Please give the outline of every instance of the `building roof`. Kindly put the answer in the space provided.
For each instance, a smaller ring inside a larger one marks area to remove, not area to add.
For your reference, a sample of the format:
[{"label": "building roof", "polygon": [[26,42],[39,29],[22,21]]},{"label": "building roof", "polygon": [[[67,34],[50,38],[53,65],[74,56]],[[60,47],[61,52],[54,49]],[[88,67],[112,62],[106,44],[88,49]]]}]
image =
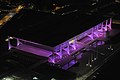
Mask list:
[{"label": "building roof", "polygon": [[21,12],[14,17],[13,18],[13,19],[6,24],[5,27],[7,27],[8,33],[8,35],[10,35],[24,39],[39,43],[47,45],[52,47],[57,45],[77,35],[94,26],[105,20],[107,18],[103,18],[102,16],[97,15],[92,15],[80,14],[80,12],[77,12],[62,16],[63,15],[55,15],[47,13],[44,13],[36,11],[28,10],[22,10]]}]

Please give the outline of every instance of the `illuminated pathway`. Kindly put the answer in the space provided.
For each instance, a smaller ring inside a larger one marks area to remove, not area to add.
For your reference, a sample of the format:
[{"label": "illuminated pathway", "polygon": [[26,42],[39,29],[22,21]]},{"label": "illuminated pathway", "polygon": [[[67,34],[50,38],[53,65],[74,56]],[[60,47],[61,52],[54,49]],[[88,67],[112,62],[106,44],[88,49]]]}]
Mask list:
[{"label": "illuminated pathway", "polygon": [[[19,13],[20,10],[24,8],[24,6],[20,5],[14,9],[10,10],[10,12],[0,20],[0,26],[2,26],[3,25],[12,18],[15,14]],[[0,27],[0,28],[1,28],[2,27]]]}]

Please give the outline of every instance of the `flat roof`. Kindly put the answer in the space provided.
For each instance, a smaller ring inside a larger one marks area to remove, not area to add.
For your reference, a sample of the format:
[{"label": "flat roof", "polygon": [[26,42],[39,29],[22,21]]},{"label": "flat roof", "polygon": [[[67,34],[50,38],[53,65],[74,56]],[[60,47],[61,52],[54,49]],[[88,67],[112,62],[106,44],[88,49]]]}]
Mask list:
[{"label": "flat roof", "polygon": [[36,11],[30,10],[22,10],[21,12],[14,17],[13,17],[11,21],[10,21],[4,26],[7,27],[8,33],[10,35],[21,38],[27,40],[35,42],[46,45],[53,47],[75,36],[96,25],[103,21],[107,19],[108,18],[101,17],[103,16],[95,15],[93,16],[84,14],[80,14],[80,12],[75,12],[67,15],[61,16],[63,15],[55,15],[48,13],[44,13]]}]

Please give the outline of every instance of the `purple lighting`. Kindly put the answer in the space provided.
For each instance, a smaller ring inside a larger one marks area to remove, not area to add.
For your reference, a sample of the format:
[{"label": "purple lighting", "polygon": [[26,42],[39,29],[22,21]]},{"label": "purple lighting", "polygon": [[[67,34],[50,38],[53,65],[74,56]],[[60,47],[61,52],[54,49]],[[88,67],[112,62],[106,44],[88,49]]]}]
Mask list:
[{"label": "purple lighting", "polygon": [[[49,50],[52,48],[41,44],[39,44],[25,40],[13,37],[12,38],[17,40],[17,44],[16,42],[17,46],[13,46],[10,41],[13,39],[8,38],[9,40],[8,41],[9,49],[13,48],[16,49],[30,53],[40,56],[47,57],[48,59],[51,54],[52,56],[52,51]],[[34,45],[38,45],[39,47],[34,46]],[[32,44],[33,44],[33,46],[29,45]],[[27,44],[28,43],[30,44]],[[18,46],[18,44],[19,44],[19,45]],[[40,47],[42,48],[39,48]],[[48,50],[47,51],[47,49],[48,49]]]},{"label": "purple lighting", "polygon": [[[106,20],[99,24],[80,34],[62,43],[61,44],[54,47],[54,52],[58,54],[60,56],[59,60],[57,57],[57,62],[54,63],[59,64],[59,62],[62,62],[65,55],[64,56],[65,52],[63,51],[66,51],[68,56],[71,56],[72,54],[76,54],[76,52],[82,49],[99,38],[102,38],[100,39],[107,37],[105,36],[106,32],[107,31],[108,31],[112,30],[111,25],[112,18],[111,20],[111,18],[107,20]],[[104,44],[104,42],[99,42],[98,45],[100,45]],[[56,52],[59,51],[59,53]],[[69,65],[68,69],[70,67]],[[67,66],[66,64],[65,67]],[[80,55],[79,57],[81,57]],[[68,63],[70,63],[69,61]]]},{"label": "purple lighting", "polygon": [[[13,48],[21,50],[27,52],[37,55],[49,58],[48,61],[48,62],[60,65],[62,69],[67,69],[76,63],[77,63],[77,60],[81,59],[83,53],[80,52],[80,50],[82,50],[91,44],[95,47],[99,45],[103,45],[105,43],[101,41],[102,42],[95,43],[93,43],[97,40],[106,38],[106,31],[108,31],[112,30],[111,25],[112,18],[111,20],[111,18],[107,20],[106,20],[95,26],[87,30],[80,34],[79,34],[72,38],[54,47],[52,47],[40,44],[25,40],[13,37],[8,37],[8,45],[9,49]],[[17,46],[12,45],[11,42],[12,39],[16,39],[17,41]],[[37,47],[38,46],[40,47]]]}]

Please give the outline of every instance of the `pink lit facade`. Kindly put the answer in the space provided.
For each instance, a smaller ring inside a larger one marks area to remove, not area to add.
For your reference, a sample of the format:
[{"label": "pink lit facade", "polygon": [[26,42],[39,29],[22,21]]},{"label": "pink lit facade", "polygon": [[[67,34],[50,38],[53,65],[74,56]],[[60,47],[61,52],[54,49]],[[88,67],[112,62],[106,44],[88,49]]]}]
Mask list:
[{"label": "pink lit facade", "polygon": [[[23,51],[27,52],[40,56],[46,57],[48,58],[48,62],[53,64],[57,64],[58,66],[59,67],[63,69],[67,69],[74,65],[74,64],[77,63],[77,59],[78,61],[81,57],[81,56],[83,53],[78,52],[80,51],[95,41],[101,39],[99,40],[107,38],[106,37],[106,32],[110,31],[112,30],[111,26],[112,18],[108,19],[102,22],[97,25],[96,25],[80,34],[79,34],[72,38],[54,47],[47,46],[42,44],[35,43],[30,41],[25,40],[13,37],[8,37],[8,44],[9,50],[12,48],[18,49]],[[16,40],[16,44],[14,47],[11,43],[11,39],[12,40],[14,39]],[[104,43],[103,41],[102,43]],[[99,43],[98,45],[100,45]]]}]

